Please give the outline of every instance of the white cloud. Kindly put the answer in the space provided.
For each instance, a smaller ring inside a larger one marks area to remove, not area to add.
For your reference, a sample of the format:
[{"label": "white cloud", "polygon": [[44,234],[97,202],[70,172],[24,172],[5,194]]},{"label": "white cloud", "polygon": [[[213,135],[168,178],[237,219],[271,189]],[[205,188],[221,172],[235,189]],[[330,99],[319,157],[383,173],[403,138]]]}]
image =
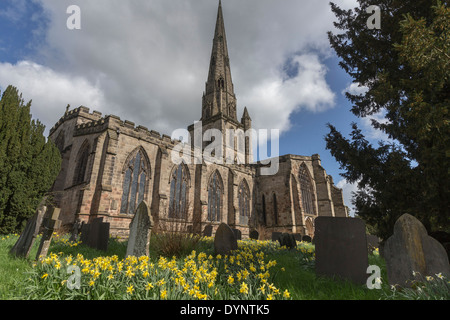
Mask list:
[{"label": "white cloud", "polygon": [[[48,126],[52,126],[64,112],[68,102],[74,108],[81,104],[107,114],[112,114],[167,134],[178,128],[184,128],[201,117],[201,98],[208,71],[218,1],[202,0],[155,0],[149,1],[89,0],[32,0],[43,5],[47,29],[43,31],[45,36],[33,60],[39,64],[9,66],[2,64],[3,69],[8,68],[16,78],[3,76],[3,86],[14,79],[23,95],[34,99],[33,105],[38,111],[51,108],[51,113],[40,117]],[[281,2],[269,0],[230,0],[223,3],[223,7],[233,80],[238,102],[239,120],[246,105],[255,127],[289,130],[291,113],[302,110],[322,112],[334,106],[334,95],[326,81],[326,68],[321,59],[332,52],[325,32],[333,29],[334,17],[327,2],[288,0]],[[67,6],[77,4],[81,10],[81,30],[66,29]],[[282,68],[289,59],[298,69],[298,73],[288,79]],[[44,87],[35,80],[41,78],[48,84]],[[25,73],[31,76],[28,84]],[[38,106],[40,100],[45,107]]]},{"label": "white cloud", "polygon": [[342,95],[346,96],[345,95],[346,91],[347,92],[353,95],[361,95],[365,94],[368,90],[368,87],[364,86],[359,83],[352,83],[349,85],[342,91]]},{"label": "white cloud", "polygon": [[361,118],[361,122],[363,126],[364,133],[366,137],[367,138],[376,141],[381,141],[379,140],[388,141],[392,141],[387,134],[380,130],[373,127],[372,124],[372,120],[375,120],[380,123],[384,124],[388,123],[389,120],[385,117],[385,112],[382,110],[377,113],[373,114],[373,115]]},{"label": "white cloud", "polygon": [[355,216],[355,209],[352,203],[353,194],[352,193],[357,191],[358,190],[357,183],[350,183],[345,179],[343,179],[338,182],[336,186],[341,189],[343,190],[343,192],[344,204],[349,207],[349,215],[353,217]]},{"label": "white cloud", "polygon": [[0,86],[4,91],[8,85],[12,85],[18,88],[22,95],[25,102],[32,100],[31,112],[34,118],[39,119],[43,124],[48,124],[46,129],[49,130],[49,125],[53,125],[59,117],[63,115],[64,106],[71,103],[72,107],[83,105],[98,106],[105,105],[105,99],[101,90],[83,78],[66,74],[56,72],[49,68],[30,61],[21,61],[14,65],[7,63],[0,63]]}]

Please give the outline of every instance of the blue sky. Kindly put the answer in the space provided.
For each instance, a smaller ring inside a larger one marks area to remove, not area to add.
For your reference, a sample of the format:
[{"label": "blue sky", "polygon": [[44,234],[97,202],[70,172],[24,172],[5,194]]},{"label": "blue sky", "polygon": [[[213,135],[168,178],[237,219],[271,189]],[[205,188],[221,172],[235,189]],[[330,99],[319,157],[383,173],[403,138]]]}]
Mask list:
[{"label": "blue sky", "polygon": [[[72,109],[82,105],[105,114],[112,114],[166,134],[178,128],[184,128],[200,118],[201,100],[208,69],[218,0],[163,0],[139,1],[97,0],[99,1],[1,0],[0,8],[0,91],[10,84],[17,86],[26,100],[33,99],[32,114],[46,125],[48,131],[63,114],[68,103]],[[350,206],[350,192],[356,188],[342,180],[338,164],[325,147],[326,124],[331,123],[347,137],[351,122],[357,122],[373,142],[383,137],[369,128],[369,119],[358,119],[350,112],[351,106],[342,93],[347,87],[355,93],[356,87],[350,87],[352,81],[338,65],[339,60],[329,46],[326,32],[333,29],[333,15],[326,0],[286,0],[282,2],[270,0],[223,0],[223,7],[233,80],[238,101],[238,119],[245,105],[248,109],[255,128],[281,129],[280,154],[320,155],[326,172],[333,176],[335,184],[343,188],[346,204]],[[71,3],[81,7],[82,30],[68,30],[66,9]],[[357,3],[353,0],[336,1],[346,7],[352,7]]]}]

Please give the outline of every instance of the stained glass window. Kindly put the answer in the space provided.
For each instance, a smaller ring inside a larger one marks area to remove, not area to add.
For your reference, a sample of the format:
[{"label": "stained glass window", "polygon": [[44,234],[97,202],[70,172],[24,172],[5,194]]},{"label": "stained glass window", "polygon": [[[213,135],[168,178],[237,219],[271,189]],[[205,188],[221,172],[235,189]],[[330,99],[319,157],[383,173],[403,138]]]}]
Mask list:
[{"label": "stained glass window", "polygon": [[170,193],[169,214],[169,218],[184,219],[187,217],[187,188],[189,180],[188,169],[181,163],[173,173],[171,179]]},{"label": "stained glass window", "polygon": [[146,182],[148,175],[145,159],[142,153],[142,149],[136,154],[137,155],[128,161],[127,167],[124,173],[123,188],[123,192],[120,212],[127,214],[134,214],[135,211],[140,202],[144,200],[144,196],[146,191]]},{"label": "stained glass window", "polygon": [[239,187],[239,192],[238,190],[239,198],[239,206],[240,218],[240,222],[245,224],[248,223],[248,218],[250,214],[250,193],[247,184],[243,181],[242,181]]},{"label": "stained glass window", "polygon": [[74,185],[79,184],[85,182],[85,179],[87,164],[89,156],[89,144],[85,143],[81,148],[79,152],[76,164],[76,168],[74,174],[74,178],[73,183]]},{"label": "stained glass window", "polygon": [[220,221],[221,217],[222,195],[222,191],[223,193],[220,177],[218,172],[216,171],[211,178],[210,183],[208,189],[208,221]]},{"label": "stained glass window", "polygon": [[315,214],[315,211],[313,203],[313,189],[311,179],[309,175],[307,170],[309,170],[303,165],[302,165],[299,172],[300,189],[301,191],[302,201],[304,212],[308,214]]}]

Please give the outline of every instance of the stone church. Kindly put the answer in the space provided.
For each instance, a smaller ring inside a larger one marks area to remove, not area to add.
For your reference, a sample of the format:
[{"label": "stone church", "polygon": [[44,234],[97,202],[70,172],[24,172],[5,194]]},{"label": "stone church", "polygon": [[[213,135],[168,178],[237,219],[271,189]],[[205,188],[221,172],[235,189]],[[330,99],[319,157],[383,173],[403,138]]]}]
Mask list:
[{"label": "stone church", "polygon": [[[181,142],[168,136],[110,114],[105,116],[82,106],[72,110],[67,109],[65,113],[50,131],[49,138],[54,141],[62,156],[61,170],[52,188],[56,205],[61,208],[60,218],[65,225],[71,225],[77,218],[86,222],[102,216],[104,222],[110,222],[110,235],[127,235],[129,225],[139,203],[144,200],[149,205],[155,225],[183,225],[185,229],[195,232],[202,232],[206,226],[212,226],[213,234],[222,221],[241,231],[243,238],[247,237],[252,229],[297,233],[314,237],[314,221],[317,216],[348,217],[348,208],[344,205],[342,190],[333,185],[333,180],[322,167],[319,155],[303,156],[291,154],[277,157],[278,171],[270,176],[261,174],[264,164],[253,161],[251,137],[247,135],[241,142],[241,148],[232,150],[231,155],[238,156],[245,161],[216,163],[205,161],[187,161],[176,164],[170,155]],[[250,132],[252,122],[247,107],[239,121],[236,111],[237,102],[232,80],[222,8],[220,1],[218,11],[208,77],[202,99],[201,129],[203,133],[208,129],[227,130],[239,130]],[[187,130],[193,138],[195,127],[193,123]],[[195,147],[190,146],[190,156],[194,157]],[[227,157],[231,150],[223,150]],[[201,148],[207,147],[203,141]]]}]

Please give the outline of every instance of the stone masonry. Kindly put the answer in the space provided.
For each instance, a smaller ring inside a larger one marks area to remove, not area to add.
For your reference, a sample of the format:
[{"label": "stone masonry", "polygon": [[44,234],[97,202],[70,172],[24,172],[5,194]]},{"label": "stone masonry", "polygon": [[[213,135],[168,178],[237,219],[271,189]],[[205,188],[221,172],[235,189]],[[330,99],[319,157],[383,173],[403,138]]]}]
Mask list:
[{"label": "stone masonry", "polygon": [[[178,223],[195,232],[200,232],[210,223],[213,227],[213,234],[221,223],[227,223],[230,227],[241,231],[243,238],[247,238],[251,230],[261,226],[276,232],[298,233],[314,237],[314,221],[317,216],[347,217],[348,208],[344,205],[342,191],[335,186],[332,179],[321,165],[320,156],[285,155],[280,157],[278,174],[267,176],[261,175],[262,164],[252,161],[251,138],[245,138],[245,164],[183,164],[181,168],[171,160],[171,152],[180,142],[168,136],[112,115],[102,115],[83,106],[70,110],[69,105],[65,113],[50,131],[49,138],[53,140],[60,151],[62,159],[61,170],[53,186],[56,204],[61,210],[60,218],[64,225],[72,225],[77,217],[86,223],[100,217],[110,224],[111,235],[126,235],[139,199],[149,204],[155,226],[160,221]],[[219,5],[208,78],[202,102],[202,116],[203,130],[214,128],[223,131],[227,129],[251,130],[251,119],[247,107],[239,122],[236,113],[237,102],[232,81],[221,3]],[[195,128],[192,124],[188,129],[191,134]]]}]

